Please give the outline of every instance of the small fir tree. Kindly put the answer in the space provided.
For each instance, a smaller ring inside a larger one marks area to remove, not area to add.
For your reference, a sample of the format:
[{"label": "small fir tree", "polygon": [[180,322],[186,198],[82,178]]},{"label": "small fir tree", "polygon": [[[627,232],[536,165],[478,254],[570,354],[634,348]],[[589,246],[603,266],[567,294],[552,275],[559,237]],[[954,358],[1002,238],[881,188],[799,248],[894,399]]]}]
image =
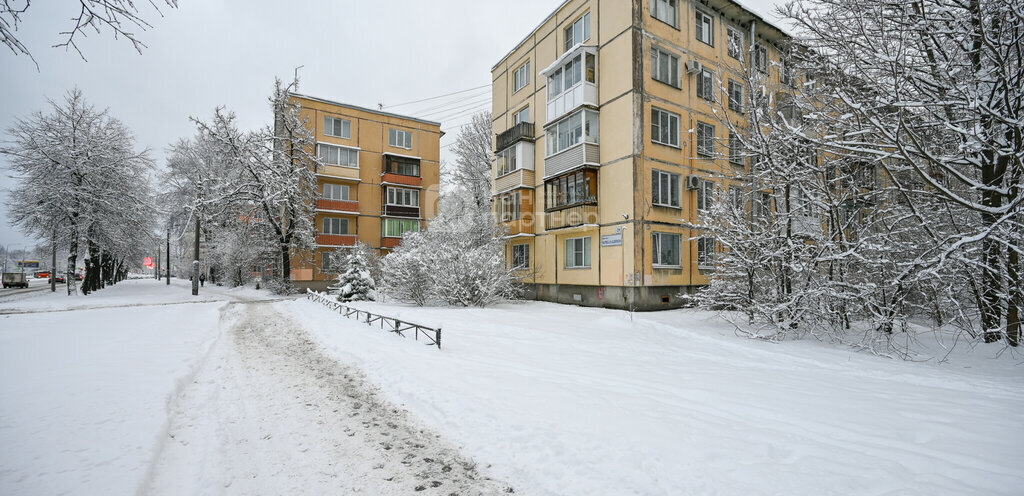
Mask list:
[{"label": "small fir tree", "polygon": [[343,302],[354,301],[373,301],[374,299],[371,293],[376,287],[374,279],[371,274],[369,257],[373,256],[365,245],[359,244],[346,258],[346,270],[339,276],[335,286],[339,288],[338,300]]}]

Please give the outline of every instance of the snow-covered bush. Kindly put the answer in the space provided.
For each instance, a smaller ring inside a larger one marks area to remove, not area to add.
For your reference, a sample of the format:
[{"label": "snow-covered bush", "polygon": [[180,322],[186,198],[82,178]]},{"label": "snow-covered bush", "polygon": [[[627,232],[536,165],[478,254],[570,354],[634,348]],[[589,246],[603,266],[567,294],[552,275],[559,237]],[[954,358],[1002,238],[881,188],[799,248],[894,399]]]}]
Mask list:
[{"label": "snow-covered bush", "polygon": [[358,243],[354,248],[350,250],[346,257],[344,272],[338,275],[337,282],[332,288],[338,288],[338,300],[343,302],[354,301],[370,301],[374,300],[372,293],[376,287],[375,281],[370,270],[370,261],[374,256],[369,247],[362,243]]}]

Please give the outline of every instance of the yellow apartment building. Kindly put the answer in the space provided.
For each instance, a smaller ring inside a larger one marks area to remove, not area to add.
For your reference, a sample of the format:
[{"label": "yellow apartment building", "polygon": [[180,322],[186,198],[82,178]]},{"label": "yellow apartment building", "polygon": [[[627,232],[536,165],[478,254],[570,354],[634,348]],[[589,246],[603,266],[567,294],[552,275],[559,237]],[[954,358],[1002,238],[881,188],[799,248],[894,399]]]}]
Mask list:
[{"label": "yellow apartment building", "polygon": [[305,120],[315,136],[317,155],[324,165],[317,172],[317,195],[315,224],[317,229],[315,253],[292,258],[291,279],[296,286],[323,289],[334,279],[339,261],[331,256],[340,248],[353,246],[360,241],[384,254],[400,244],[403,234],[421,230],[437,215],[440,168],[440,123],[368,109],[315,97],[293,93],[292,100],[300,106],[300,117]]},{"label": "yellow apartment building", "polygon": [[[767,75],[770,87],[793,83],[780,70],[778,47],[788,38],[781,30],[731,0],[566,0],[493,67],[494,211],[508,229],[507,256],[537,299],[594,306],[651,309],[682,305],[680,296],[706,284],[718,246],[714,239],[699,232],[702,212],[729,187],[729,173],[750,167],[745,158],[731,151],[725,117],[743,125],[744,73],[748,66]],[[740,63],[750,57],[752,65]]]}]

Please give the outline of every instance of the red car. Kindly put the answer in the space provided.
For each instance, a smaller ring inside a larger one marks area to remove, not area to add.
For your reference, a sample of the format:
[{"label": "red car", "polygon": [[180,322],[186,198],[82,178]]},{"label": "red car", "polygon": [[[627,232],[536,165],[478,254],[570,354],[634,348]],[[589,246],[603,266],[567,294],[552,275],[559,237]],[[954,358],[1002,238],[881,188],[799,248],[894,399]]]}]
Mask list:
[{"label": "red car", "polygon": [[51,278],[47,281],[52,283],[53,279],[56,279],[57,284],[58,283],[65,283],[66,281],[64,276],[58,274],[58,275],[55,276],[55,278]]}]

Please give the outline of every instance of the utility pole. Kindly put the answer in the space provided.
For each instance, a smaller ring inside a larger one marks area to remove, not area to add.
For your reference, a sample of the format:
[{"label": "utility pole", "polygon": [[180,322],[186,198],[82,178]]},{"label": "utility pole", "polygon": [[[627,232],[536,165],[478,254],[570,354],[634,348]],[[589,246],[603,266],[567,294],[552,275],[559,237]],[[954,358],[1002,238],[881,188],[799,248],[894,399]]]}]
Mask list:
[{"label": "utility pole", "polygon": [[166,246],[166,254],[167,260],[166,264],[167,266],[166,281],[166,285],[170,285],[170,270],[171,265],[170,244],[170,228],[169,226],[167,231]]},{"label": "utility pole", "polygon": [[199,272],[200,264],[199,259],[200,237],[200,219],[198,213],[195,217],[195,230],[193,251],[192,274],[192,295],[198,296],[199,292]]},{"label": "utility pole", "polygon": [[51,264],[50,279],[50,283],[51,293],[56,291],[56,232],[55,228],[52,232],[51,245]]}]

